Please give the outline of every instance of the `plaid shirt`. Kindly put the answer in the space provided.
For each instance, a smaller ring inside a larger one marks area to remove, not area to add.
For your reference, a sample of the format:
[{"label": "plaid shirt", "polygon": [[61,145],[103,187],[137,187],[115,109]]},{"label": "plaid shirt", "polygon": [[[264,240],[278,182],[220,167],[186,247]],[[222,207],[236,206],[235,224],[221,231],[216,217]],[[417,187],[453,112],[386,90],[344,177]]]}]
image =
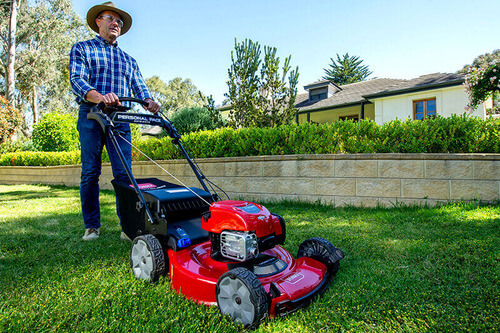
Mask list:
[{"label": "plaid shirt", "polygon": [[132,97],[132,91],[135,97],[144,100],[147,98],[152,98],[137,64],[136,60],[123,51],[116,44],[110,44],[100,36],[96,36],[94,39],[77,43],[73,45],[70,55],[70,82],[73,93],[77,96],[76,100],[79,104],[86,101],[85,96],[89,91],[94,89],[102,95],[113,92],[119,97]]}]

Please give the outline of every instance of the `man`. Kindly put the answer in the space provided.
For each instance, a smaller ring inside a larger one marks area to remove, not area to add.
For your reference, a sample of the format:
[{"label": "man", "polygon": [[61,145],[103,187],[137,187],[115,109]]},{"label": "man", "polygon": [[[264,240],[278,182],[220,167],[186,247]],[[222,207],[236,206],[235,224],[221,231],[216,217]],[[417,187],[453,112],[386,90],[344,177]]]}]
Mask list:
[{"label": "man", "polygon": [[[119,9],[110,1],[90,8],[87,14],[87,22],[92,30],[99,34],[94,39],[76,43],[72,48],[70,55],[70,80],[73,93],[77,96],[76,100],[80,105],[77,127],[80,135],[82,168],[80,188],[80,195],[85,229],[84,240],[96,240],[99,236],[101,223],[100,219],[99,190],[98,180],[101,173],[101,155],[105,144],[110,159],[113,175],[115,179],[128,182],[128,176],[111,141],[104,134],[96,121],[87,119],[88,111],[97,103],[104,102],[105,106],[120,105],[118,97],[125,97],[134,96],[147,102],[146,109],[154,113],[158,113],[160,106],[153,100],[135,60],[118,47],[117,38],[126,33],[130,29],[132,22],[131,16],[123,10]],[[118,137],[119,144],[126,158],[127,163],[131,166],[131,146],[124,140]],[[115,128],[119,130],[123,138],[130,142],[131,137],[129,124],[116,124]],[[122,231],[120,238],[129,239]]]}]

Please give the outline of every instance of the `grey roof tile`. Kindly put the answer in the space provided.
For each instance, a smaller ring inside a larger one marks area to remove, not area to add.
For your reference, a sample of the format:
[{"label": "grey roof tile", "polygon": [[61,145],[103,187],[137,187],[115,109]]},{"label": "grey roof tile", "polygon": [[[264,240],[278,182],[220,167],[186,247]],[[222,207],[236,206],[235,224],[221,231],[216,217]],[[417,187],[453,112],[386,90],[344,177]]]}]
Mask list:
[{"label": "grey roof tile", "polygon": [[[414,90],[420,90],[446,84],[461,84],[464,80],[464,75],[460,74],[438,73],[433,73],[409,80],[380,78],[340,86],[342,90],[337,92],[328,98],[314,101],[309,101],[309,93],[298,94],[296,101],[296,107],[301,111],[306,111],[318,109],[337,107],[345,105],[360,103],[367,100],[365,96],[388,95]],[[305,86],[307,87],[327,82],[323,81],[319,81]]]}]

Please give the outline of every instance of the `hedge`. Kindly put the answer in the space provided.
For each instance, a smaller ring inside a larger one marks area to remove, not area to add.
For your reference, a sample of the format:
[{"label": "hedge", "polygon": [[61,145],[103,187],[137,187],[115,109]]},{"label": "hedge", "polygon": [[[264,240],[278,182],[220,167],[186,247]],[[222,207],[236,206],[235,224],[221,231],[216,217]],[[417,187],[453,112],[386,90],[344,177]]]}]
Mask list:
[{"label": "hedge", "polygon": [[[238,129],[226,128],[209,131],[190,133],[183,136],[183,140],[195,157],[203,158],[210,157],[226,157],[268,155],[307,154],[342,154],[365,153],[500,153],[500,121],[492,118],[482,119],[456,115],[449,118],[439,117],[423,121],[397,120],[380,125],[372,121],[340,121],[330,124],[313,124],[287,125],[271,128],[244,128]],[[174,159],[182,157],[167,137],[162,139],[152,139],[139,143],[140,149],[154,159]],[[135,156],[142,161],[146,158]]]},{"label": "hedge", "polygon": [[[500,120],[489,118],[485,120],[464,116],[454,116],[447,118],[439,117],[422,121],[398,120],[379,125],[372,121],[364,120],[359,122],[341,121],[330,124],[299,124],[285,125],[272,128],[227,128],[191,133],[183,136],[184,143],[196,158],[299,154],[342,154],[365,153],[500,153]],[[137,147],[152,159],[177,159],[182,157],[169,138],[153,138],[136,143]],[[5,154],[0,157],[0,165],[23,165],[11,163],[41,163],[44,158],[53,165],[58,164],[47,157],[38,159],[34,157],[28,158]],[[77,160],[60,152],[61,164],[72,164],[67,162]],[[137,151],[133,151],[133,160],[147,160],[141,155]],[[23,164],[27,165],[43,165],[41,164]]]},{"label": "hedge", "polygon": [[80,151],[62,152],[28,152],[25,151],[21,152],[8,153],[0,155],[0,166],[45,166],[68,165],[80,164]]}]

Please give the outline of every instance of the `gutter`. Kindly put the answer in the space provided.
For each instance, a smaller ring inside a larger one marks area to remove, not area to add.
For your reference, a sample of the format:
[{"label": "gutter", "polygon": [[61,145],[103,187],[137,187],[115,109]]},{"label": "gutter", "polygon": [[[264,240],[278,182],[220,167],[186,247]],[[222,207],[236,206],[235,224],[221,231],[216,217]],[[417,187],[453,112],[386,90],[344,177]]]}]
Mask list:
[{"label": "gutter", "polygon": [[448,81],[434,84],[430,85],[415,86],[407,88],[396,90],[381,92],[373,94],[365,95],[362,96],[363,98],[368,99],[378,98],[390,96],[399,95],[408,93],[421,91],[434,89],[439,88],[461,85],[465,82],[465,79],[455,79],[457,80]]},{"label": "gutter", "polygon": [[297,112],[298,114],[311,113],[341,108],[352,106],[359,106],[361,102],[362,103],[367,104],[372,104],[370,101],[366,100],[359,100],[359,101],[342,104],[331,106],[326,106],[319,108],[310,109],[300,110]]}]

